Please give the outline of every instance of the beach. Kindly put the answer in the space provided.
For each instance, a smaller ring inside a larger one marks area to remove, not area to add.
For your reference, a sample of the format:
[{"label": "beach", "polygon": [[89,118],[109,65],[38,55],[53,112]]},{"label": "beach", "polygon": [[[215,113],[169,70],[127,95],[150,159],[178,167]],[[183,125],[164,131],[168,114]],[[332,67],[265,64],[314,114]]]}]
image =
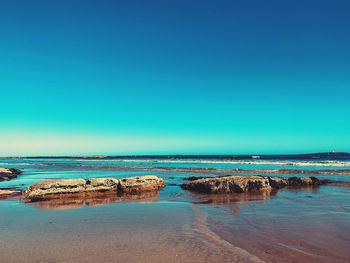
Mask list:
[{"label": "beach", "polygon": [[[0,262],[283,262],[349,262],[350,254],[347,248],[350,246],[350,190],[348,186],[350,175],[345,171],[350,165],[349,160],[287,160],[265,160],[185,159],[163,159],[133,158],[115,159],[74,157],[75,158],[32,158],[0,159],[0,167],[21,169],[22,173],[15,178],[0,182],[0,188],[23,190],[29,185],[46,180],[101,177],[126,178],[135,176],[154,175],[164,180],[167,186],[156,192],[134,197],[117,196],[50,200],[35,202],[27,202],[17,197],[9,197],[0,201]],[[242,175],[247,176],[256,174],[260,171],[284,171],[289,168],[290,172],[271,173],[271,176],[291,177],[313,176],[315,170],[319,179],[330,180],[334,184],[293,188],[287,187],[280,190],[258,193],[222,194],[204,194],[185,190],[180,187],[190,176]],[[246,169],[237,173],[235,169]],[[292,170],[304,171],[298,173]]]},{"label": "beach", "polygon": [[144,0],[122,1],[83,1],[3,0],[0,9],[0,99],[0,263],[246,263],[350,263],[350,77],[350,30],[350,1],[230,1],[224,0],[176,1]]}]

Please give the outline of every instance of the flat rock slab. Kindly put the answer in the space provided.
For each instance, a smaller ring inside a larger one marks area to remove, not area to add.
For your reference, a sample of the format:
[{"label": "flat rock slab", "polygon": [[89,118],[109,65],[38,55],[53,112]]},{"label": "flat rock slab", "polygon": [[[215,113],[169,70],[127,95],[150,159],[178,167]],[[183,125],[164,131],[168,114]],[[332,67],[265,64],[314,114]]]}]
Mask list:
[{"label": "flat rock slab", "polygon": [[149,175],[151,176],[132,177],[119,180],[118,190],[123,193],[130,194],[136,194],[142,192],[152,191],[156,191],[166,186],[163,179],[156,177],[158,176]]},{"label": "flat rock slab", "polygon": [[21,190],[11,189],[0,189],[0,200],[3,200],[9,197],[13,198],[17,197],[17,198],[21,196],[22,191]]},{"label": "flat rock slab", "polygon": [[113,191],[117,191],[118,184],[118,180],[114,178],[89,178],[91,179],[87,179],[85,185],[85,191],[88,192],[98,192]]},{"label": "flat rock slab", "polygon": [[151,191],[156,191],[164,187],[165,187],[164,180],[155,176],[150,175],[144,176],[128,178],[118,180],[114,178],[101,178],[79,179],[62,179],[39,182],[29,186],[25,190],[22,195],[24,200],[29,201],[33,201],[46,200],[58,198],[67,198],[71,197],[76,198],[80,195],[84,196],[87,195],[92,195],[96,193],[110,193],[111,195],[136,194]]},{"label": "flat rock slab", "polygon": [[279,189],[288,186],[302,186],[319,185],[323,183],[320,180],[314,177],[307,177],[299,178],[295,177],[287,178],[272,177],[256,176],[224,176],[226,177],[209,178],[199,179],[180,185],[184,189],[202,193],[213,194],[243,193],[245,192],[262,191],[275,189]]},{"label": "flat rock slab", "polygon": [[44,199],[54,198],[54,195],[69,194],[84,193],[86,188],[86,181],[83,179],[59,179],[57,180],[43,181],[34,184],[27,187],[23,194],[25,198],[32,201]]}]

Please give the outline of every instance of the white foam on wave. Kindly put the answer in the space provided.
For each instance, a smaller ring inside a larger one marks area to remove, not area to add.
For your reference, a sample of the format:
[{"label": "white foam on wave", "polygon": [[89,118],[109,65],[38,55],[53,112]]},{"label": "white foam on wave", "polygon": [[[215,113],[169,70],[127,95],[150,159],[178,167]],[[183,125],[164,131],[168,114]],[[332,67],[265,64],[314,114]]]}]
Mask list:
[{"label": "white foam on wave", "polygon": [[250,161],[240,160],[235,161],[231,160],[216,161],[214,160],[117,160],[120,162],[143,162],[148,163],[152,162],[163,163],[195,163],[218,164],[237,164],[260,165],[279,165],[302,166],[319,166],[350,167],[350,162],[342,161],[276,161],[254,160]]},{"label": "white foam on wave", "polygon": [[[116,163],[166,163],[201,164],[227,164],[250,165],[265,165],[288,166],[305,166],[328,167],[350,167],[350,161],[336,161],[338,160],[330,161],[332,160],[324,161],[294,161],[290,160],[286,161],[260,160],[255,159],[253,160],[197,160],[181,160],[147,159],[142,159],[138,160],[132,159],[98,159],[80,160],[79,158],[79,162],[85,162]],[[27,163],[23,162],[19,163],[13,162],[1,162],[0,165],[45,165],[45,163]],[[71,159],[75,161],[78,159]]]}]

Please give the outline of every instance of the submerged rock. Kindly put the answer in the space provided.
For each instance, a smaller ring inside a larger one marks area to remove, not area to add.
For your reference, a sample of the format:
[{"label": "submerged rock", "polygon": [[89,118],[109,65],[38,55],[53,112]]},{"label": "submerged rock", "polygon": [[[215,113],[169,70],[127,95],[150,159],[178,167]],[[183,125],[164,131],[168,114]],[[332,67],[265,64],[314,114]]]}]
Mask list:
[{"label": "submerged rock", "polygon": [[320,185],[322,182],[318,179],[314,177],[307,177],[299,178],[295,177],[287,178],[272,177],[254,176],[224,176],[226,177],[208,178],[195,180],[181,185],[182,188],[188,190],[204,193],[213,194],[242,193],[246,192],[259,191],[278,189],[288,186],[301,186]]},{"label": "submerged rock", "polygon": [[21,190],[13,189],[0,189],[0,200],[3,200],[10,197],[13,198],[21,196]]},{"label": "submerged rock", "polygon": [[25,190],[22,195],[24,200],[30,201],[47,200],[61,198],[70,198],[68,197],[76,198],[80,196],[91,195],[89,196],[99,193],[109,193],[113,195],[121,194],[137,194],[149,191],[156,191],[165,186],[163,179],[153,176],[142,176],[138,177],[135,177],[118,180],[114,178],[91,178],[86,180],[84,179],[62,179],[39,182],[29,186]]},{"label": "submerged rock", "polygon": [[0,181],[9,180],[15,178],[20,174],[21,174],[21,170],[13,168],[0,168]]}]

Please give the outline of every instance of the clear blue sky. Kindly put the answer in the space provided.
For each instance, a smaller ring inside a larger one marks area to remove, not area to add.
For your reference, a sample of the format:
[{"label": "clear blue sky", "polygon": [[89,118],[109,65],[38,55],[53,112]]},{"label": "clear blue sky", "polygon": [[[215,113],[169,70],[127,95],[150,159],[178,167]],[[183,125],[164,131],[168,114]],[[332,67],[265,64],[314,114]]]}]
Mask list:
[{"label": "clear blue sky", "polygon": [[185,1],[181,0],[137,1],[70,1],[2,0],[0,6],[0,156],[12,155],[99,154],[192,154],[287,153],[330,151],[350,151],[350,1],[286,1],[243,0],[239,1]]}]

